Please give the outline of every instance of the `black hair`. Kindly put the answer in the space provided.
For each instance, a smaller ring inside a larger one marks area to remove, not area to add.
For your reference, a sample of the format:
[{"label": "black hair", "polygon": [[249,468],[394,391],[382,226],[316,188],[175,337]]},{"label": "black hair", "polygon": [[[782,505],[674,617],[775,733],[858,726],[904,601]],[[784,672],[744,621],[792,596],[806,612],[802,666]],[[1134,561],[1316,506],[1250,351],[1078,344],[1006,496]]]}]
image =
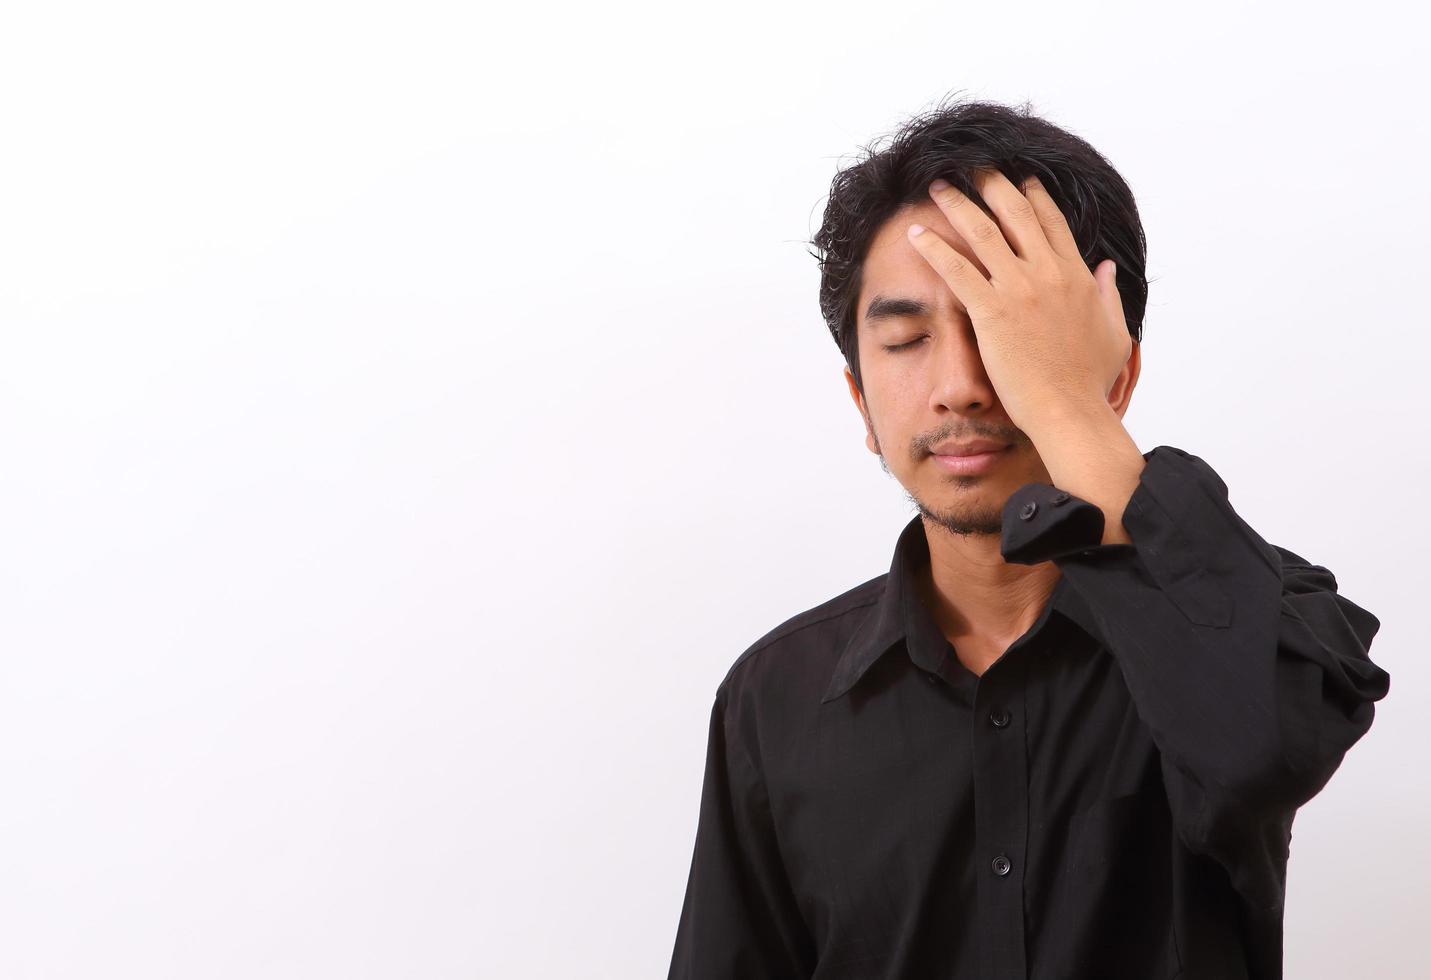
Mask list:
[{"label": "black hair", "polygon": [[1090,270],[1109,257],[1117,264],[1116,280],[1130,335],[1140,343],[1147,298],[1146,240],[1131,189],[1104,156],[1083,139],[1031,113],[1028,103],[1013,107],[986,101],[951,101],[946,97],[930,110],[912,116],[890,135],[888,145],[881,148],[879,139],[863,147],[863,158],[835,174],[820,228],[809,244],[821,270],[819,301],[821,313],[862,394],[856,328],[862,266],[868,247],[879,228],[903,205],[928,200],[928,184],[941,176],[989,212],[972,183],[978,169],[997,167],[1015,186],[1035,174],[1064,214]]}]

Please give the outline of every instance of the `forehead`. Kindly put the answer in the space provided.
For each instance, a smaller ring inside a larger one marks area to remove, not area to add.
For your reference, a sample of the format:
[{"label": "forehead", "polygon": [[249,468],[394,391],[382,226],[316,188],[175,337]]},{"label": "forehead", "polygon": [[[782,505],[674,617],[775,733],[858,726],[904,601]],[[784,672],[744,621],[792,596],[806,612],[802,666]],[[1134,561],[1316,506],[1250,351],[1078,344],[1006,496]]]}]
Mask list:
[{"label": "forehead", "polygon": [[964,313],[964,306],[940,276],[907,238],[908,225],[919,223],[933,231],[987,274],[968,243],[932,201],[921,201],[903,206],[882,225],[873,236],[862,267],[860,295],[857,299],[857,324],[864,323],[864,310],[873,297],[920,299],[934,309],[952,309]]}]

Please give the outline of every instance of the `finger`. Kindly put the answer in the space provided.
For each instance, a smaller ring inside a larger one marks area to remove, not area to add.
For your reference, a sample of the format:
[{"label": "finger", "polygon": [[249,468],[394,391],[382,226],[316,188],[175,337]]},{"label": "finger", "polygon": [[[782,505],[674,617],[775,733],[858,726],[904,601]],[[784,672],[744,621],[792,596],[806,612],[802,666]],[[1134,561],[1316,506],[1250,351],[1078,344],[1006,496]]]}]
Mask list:
[{"label": "finger", "polygon": [[964,306],[973,320],[992,311],[996,297],[992,286],[976,266],[937,234],[920,225],[914,224],[908,228],[908,236],[914,247],[941,277]]},{"label": "finger", "polygon": [[1006,277],[1018,257],[1014,254],[997,222],[968,197],[941,177],[930,184],[929,194],[953,226],[970,245],[977,256],[994,279]]},{"label": "finger", "polygon": [[1030,175],[1023,183],[1023,192],[1033,209],[1042,227],[1045,237],[1054,252],[1065,259],[1082,261],[1079,246],[1064,214],[1036,175]]},{"label": "finger", "polygon": [[1005,238],[1018,256],[1025,259],[1053,252],[1042,223],[1031,201],[999,169],[983,169],[977,178],[979,195],[997,217]]}]

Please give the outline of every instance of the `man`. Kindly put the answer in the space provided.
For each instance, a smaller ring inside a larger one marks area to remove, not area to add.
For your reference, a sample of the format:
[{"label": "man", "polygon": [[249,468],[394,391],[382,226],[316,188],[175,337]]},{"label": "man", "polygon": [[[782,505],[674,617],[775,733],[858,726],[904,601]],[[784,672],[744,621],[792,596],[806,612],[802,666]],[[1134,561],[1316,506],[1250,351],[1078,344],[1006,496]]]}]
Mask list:
[{"label": "man", "polygon": [[1388,691],[1390,676],[1367,657],[1379,620],[1338,593],[1332,572],[1262,538],[1233,511],[1223,479],[1200,457],[1167,445],[1142,453],[1122,425],[1138,377],[1145,283],[1143,234],[1128,186],[1088,144],[1046,122],[993,103],[945,106],[904,126],[892,144],[837,175],[820,233],[821,300],[872,449],[919,510],[898,538],[890,571],[786,621],[741,653],[715,692],[695,847],[669,975],[674,980],[789,978],[1267,980],[1281,976],[1285,875],[1294,811],[1323,788]]}]

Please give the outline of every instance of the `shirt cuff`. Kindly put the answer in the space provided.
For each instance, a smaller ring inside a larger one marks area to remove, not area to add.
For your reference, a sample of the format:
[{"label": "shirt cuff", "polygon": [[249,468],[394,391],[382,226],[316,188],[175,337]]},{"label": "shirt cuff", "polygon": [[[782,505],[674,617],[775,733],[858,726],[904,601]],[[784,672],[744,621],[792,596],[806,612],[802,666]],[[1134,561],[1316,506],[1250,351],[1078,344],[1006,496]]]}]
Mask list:
[{"label": "shirt cuff", "polygon": [[[1159,446],[1143,454],[1146,464],[1121,518],[1133,545],[1103,544],[1104,516],[1099,507],[1046,483],[1027,483],[1010,496],[1004,507],[1001,550],[1006,561],[1027,565],[1054,559],[1069,564],[1114,553],[1136,552],[1154,579],[1192,622],[1213,627],[1227,627],[1231,616],[1231,599],[1210,569],[1219,567],[1218,555],[1225,550],[1225,534],[1246,533],[1245,525],[1232,511],[1225,482],[1203,459],[1177,447]],[[1281,575],[1276,552],[1263,543],[1258,550],[1271,575]]]},{"label": "shirt cuff", "polygon": [[1098,506],[1047,483],[1028,483],[1011,494],[1003,509],[1001,552],[1007,563],[1034,564],[1060,557],[1089,552],[1101,544],[1105,525],[1105,515]]}]

